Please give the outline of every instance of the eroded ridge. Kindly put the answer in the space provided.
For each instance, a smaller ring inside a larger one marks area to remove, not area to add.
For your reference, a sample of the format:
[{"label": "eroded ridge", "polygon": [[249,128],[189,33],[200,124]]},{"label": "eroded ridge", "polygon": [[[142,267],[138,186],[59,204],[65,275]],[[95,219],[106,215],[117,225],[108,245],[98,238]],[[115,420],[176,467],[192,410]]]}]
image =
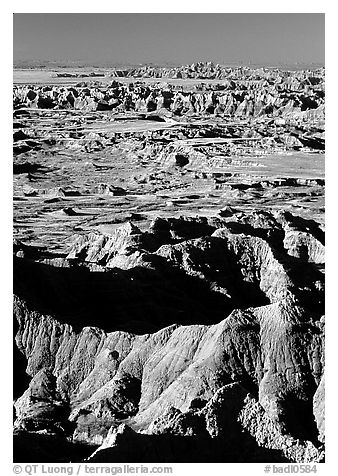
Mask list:
[{"label": "eroded ridge", "polygon": [[83,232],[73,237],[66,250],[58,254],[17,241],[15,248],[15,277],[16,357],[17,375],[27,373],[31,379],[26,385],[22,378],[17,390],[15,431],[18,445],[30,438],[47,453],[51,437],[54,442],[54,455],[74,449],[72,458],[90,457],[90,461],[277,461],[318,462],[323,460],[324,420],[322,401],[324,370],[323,338],[324,334],[324,279],[323,275],[324,233],[321,224],[284,212],[258,211],[250,214],[228,210],[226,217],[203,217],[157,218],[143,231],[133,221],[108,231]]}]

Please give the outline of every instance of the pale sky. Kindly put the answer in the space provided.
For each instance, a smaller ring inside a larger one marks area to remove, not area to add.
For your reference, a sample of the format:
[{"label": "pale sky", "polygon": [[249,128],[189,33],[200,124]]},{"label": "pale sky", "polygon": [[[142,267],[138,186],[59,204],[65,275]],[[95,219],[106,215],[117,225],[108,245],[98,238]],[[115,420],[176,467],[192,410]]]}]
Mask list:
[{"label": "pale sky", "polygon": [[324,47],[325,15],[317,13],[140,13],[17,13],[14,16],[14,60],[52,60],[96,62],[101,61],[128,63],[158,62],[189,63],[196,61],[210,60],[221,63],[241,62],[264,63],[312,63],[324,63]]}]

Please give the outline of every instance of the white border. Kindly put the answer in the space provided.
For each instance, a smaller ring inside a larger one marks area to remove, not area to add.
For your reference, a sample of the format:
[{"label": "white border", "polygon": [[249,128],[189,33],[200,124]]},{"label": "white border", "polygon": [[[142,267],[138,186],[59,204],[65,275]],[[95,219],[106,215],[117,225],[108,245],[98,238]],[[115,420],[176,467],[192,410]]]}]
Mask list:
[{"label": "white border", "polygon": [[[12,48],[12,13],[41,12],[51,13],[86,12],[174,12],[273,13],[302,13],[309,12],[326,14],[326,107],[327,111],[326,128],[327,145],[326,158],[326,177],[327,181],[326,202],[327,254],[327,313],[327,378],[326,382],[327,424],[327,463],[318,466],[318,474],[335,474],[336,448],[337,414],[336,408],[337,388],[337,342],[338,336],[336,311],[337,279],[337,228],[336,207],[338,203],[336,191],[338,175],[337,170],[338,154],[335,149],[338,123],[336,110],[338,102],[337,91],[337,39],[338,19],[334,1],[285,1],[281,2],[261,1],[247,1],[235,2],[231,5],[209,0],[202,5],[192,1],[151,2],[147,1],[137,2],[131,0],[119,3],[105,1],[89,3],[62,1],[56,2],[28,1],[16,1],[9,5],[3,5],[0,18],[2,47],[1,62],[2,69],[1,80],[1,130],[2,134],[1,141],[0,171],[1,183],[0,189],[1,217],[1,271],[0,292],[2,335],[0,354],[2,384],[0,392],[1,426],[1,466],[4,474],[12,474],[12,297],[12,170],[12,104],[10,91],[12,87]],[[174,474],[201,474],[211,470],[215,474],[264,474],[264,464],[238,464],[186,465],[174,464]]]}]

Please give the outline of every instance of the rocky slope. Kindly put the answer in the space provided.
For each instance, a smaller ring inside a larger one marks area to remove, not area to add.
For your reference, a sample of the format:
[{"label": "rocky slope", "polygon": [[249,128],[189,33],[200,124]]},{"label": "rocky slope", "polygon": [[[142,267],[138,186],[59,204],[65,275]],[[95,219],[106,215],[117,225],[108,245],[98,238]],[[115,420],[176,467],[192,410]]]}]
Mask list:
[{"label": "rocky slope", "polygon": [[[15,404],[15,430],[19,442],[27,435],[41,435],[84,446],[91,461],[278,461],[317,462],[323,459],[323,435],[322,380],[324,373],[323,335],[323,276],[319,265],[323,262],[323,232],[316,222],[307,221],[288,213],[231,213],[229,217],[157,219],[144,232],[130,222],[108,233],[96,232],[75,236],[64,254],[58,255],[17,242],[15,249],[15,278],[16,358],[17,376],[25,371],[31,378],[28,388],[22,378]],[[27,363],[24,369],[22,355]]]}]

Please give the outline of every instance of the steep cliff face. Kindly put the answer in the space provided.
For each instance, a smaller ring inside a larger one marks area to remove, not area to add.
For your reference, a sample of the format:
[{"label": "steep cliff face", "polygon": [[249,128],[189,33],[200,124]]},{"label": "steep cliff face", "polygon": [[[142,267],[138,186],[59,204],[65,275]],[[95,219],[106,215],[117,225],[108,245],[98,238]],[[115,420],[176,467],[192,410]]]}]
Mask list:
[{"label": "steep cliff face", "polygon": [[[292,215],[258,213],[249,215],[235,214],[228,218],[155,220],[146,232],[129,223],[109,234],[93,233],[80,235],[73,240],[66,255],[60,258],[17,243],[15,262],[15,289],[14,311],[18,326],[16,337],[17,348],[26,361],[26,373],[32,378],[28,387],[15,403],[17,432],[44,432],[95,446],[102,445],[92,457],[93,461],[115,460],[144,461],[265,461],[320,461],[323,457],[319,442],[323,440],[322,382],[324,363],[323,340],[323,276],[314,264],[321,261],[319,247],[314,252],[311,243],[322,240],[320,230],[315,223],[307,223],[307,253],[295,253],[295,246],[288,237],[288,222],[297,222],[302,234],[305,224]],[[239,454],[237,447],[246,448]],[[196,457],[196,448],[202,449]]]},{"label": "steep cliff face", "polygon": [[[22,335],[17,336],[18,343],[29,356],[27,371],[34,376],[28,390],[16,401],[17,427],[27,430],[47,429],[56,432],[73,433],[73,440],[101,444],[110,427],[116,427],[122,419],[137,432],[155,434],[154,423],[172,408],[184,413],[195,405],[204,407],[224,385],[240,382],[246,393],[254,392],[260,402],[260,412],[281,435],[292,435],[299,439],[316,441],[316,430],[311,421],[312,400],[322,373],[322,340],[320,323],[301,308],[294,308],[291,302],[283,302],[245,311],[235,311],[223,321],[213,326],[173,326],[152,334],[138,336],[121,332],[105,333],[99,329],[85,328],[77,335],[71,327],[49,320],[50,328],[42,317],[31,313],[17,301],[15,311],[24,313],[25,319]],[[62,336],[56,348],[55,336],[59,332]],[[34,335],[34,349],[28,345]],[[256,423],[261,433],[265,433],[264,427]],[[193,436],[195,432],[194,426],[187,434]],[[46,348],[40,349],[42,336]],[[166,433],[175,434],[168,426]],[[225,412],[221,418],[231,418]],[[268,436],[259,437],[264,441]],[[314,448],[315,458],[319,457]],[[41,353],[44,357],[42,367]],[[223,411],[231,411],[226,407]]]}]

